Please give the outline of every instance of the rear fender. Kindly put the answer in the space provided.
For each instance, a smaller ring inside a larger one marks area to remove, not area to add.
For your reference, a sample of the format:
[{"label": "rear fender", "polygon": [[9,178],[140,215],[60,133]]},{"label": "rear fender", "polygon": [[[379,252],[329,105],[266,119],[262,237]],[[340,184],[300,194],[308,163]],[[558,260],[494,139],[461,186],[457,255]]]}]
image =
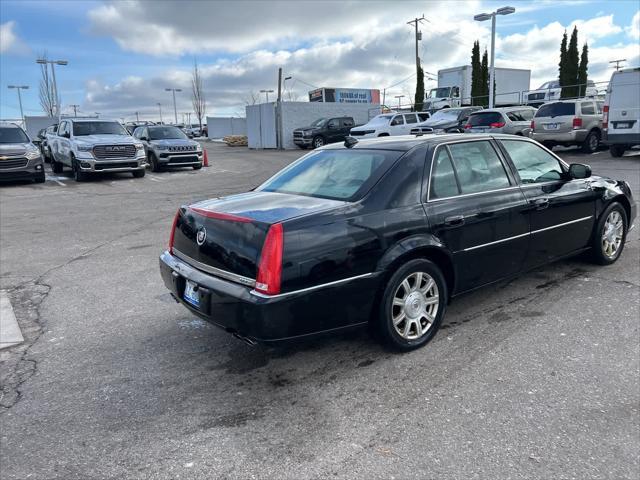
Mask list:
[{"label": "rear fender", "polygon": [[403,256],[408,255],[420,249],[429,248],[433,248],[441,251],[451,258],[450,252],[446,249],[440,240],[432,234],[420,234],[405,238],[390,247],[378,262],[376,270],[381,271],[385,270]]}]

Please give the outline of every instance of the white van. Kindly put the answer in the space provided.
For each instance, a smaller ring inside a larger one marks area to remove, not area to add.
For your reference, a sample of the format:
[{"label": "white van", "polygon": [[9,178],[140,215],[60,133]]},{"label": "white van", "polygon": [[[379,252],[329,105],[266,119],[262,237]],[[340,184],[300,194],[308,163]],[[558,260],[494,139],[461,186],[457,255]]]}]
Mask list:
[{"label": "white van", "polygon": [[613,72],[607,92],[603,112],[603,142],[609,145],[612,157],[621,157],[625,151],[636,145],[640,145],[640,67],[635,67]]}]

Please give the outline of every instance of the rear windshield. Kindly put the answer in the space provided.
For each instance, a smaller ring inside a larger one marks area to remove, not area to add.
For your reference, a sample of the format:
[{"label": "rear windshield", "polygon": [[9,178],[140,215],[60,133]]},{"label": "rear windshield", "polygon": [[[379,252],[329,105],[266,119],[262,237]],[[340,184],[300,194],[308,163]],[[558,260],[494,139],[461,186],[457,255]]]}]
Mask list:
[{"label": "rear windshield", "polygon": [[499,123],[504,121],[501,114],[497,112],[484,112],[482,113],[475,113],[470,116],[468,122],[471,126],[488,126],[493,123]]},{"label": "rear windshield", "polygon": [[569,103],[559,102],[557,103],[553,103],[545,104],[540,107],[536,113],[535,117],[544,117],[569,116],[575,115],[575,103]]},{"label": "rear windshield", "polygon": [[148,128],[150,140],[173,139],[188,139],[187,135],[181,130],[175,127],[168,126],[166,127],[150,127]]},{"label": "rear windshield", "polygon": [[100,134],[129,135],[123,126],[116,122],[73,122],[73,136],[80,136]]},{"label": "rear windshield", "polygon": [[31,142],[24,132],[20,128],[10,127],[0,127],[0,144],[25,143]]},{"label": "rear windshield", "polygon": [[280,172],[256,189],[262,191],[284,193],[351,201],[361,198],[375,183],[384,173],[404,152],[398,151],[376,150],[345,149],[341,150],[325,150],[312,153],[302,158]]}]

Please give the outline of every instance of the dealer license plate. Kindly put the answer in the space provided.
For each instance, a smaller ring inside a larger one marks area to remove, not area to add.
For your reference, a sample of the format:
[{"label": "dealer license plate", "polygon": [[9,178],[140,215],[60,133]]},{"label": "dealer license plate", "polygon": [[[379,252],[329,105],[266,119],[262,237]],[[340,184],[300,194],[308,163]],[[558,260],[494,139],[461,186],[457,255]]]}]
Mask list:
[{"label": "dealer license plate", "polygon": [[630,123],[625,123],[617,122],[616,127],[618,129],[627,129],[631,127]]},{"label": "dealer license plate", "polygon": [[550,130],[556,130],[559,128],[559,124],[557,123],[547,123],[549,124],[545,124],[545,129]]},{"label": "dealer license plate", "polygon": [[197,284],[188,280],[187,279],[183,296],[184,300],[189,303],[195,307],[200,307],[200,298],[199,293],[197,290]]}]

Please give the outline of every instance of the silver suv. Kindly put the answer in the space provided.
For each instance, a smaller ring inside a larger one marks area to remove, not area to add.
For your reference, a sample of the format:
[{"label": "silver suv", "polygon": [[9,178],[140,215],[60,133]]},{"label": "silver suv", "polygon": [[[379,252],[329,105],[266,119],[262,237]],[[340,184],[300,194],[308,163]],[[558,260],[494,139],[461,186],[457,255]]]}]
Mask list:
[{"label": "silver suv", "polygon": [[535,108],[528,106],[519,106],[515,107],[506,107],[482,110],[478,112],[473,112],[469,117],[464,129],[465,133],[489,133],[493,134],[498,133],[526,136],[529,134],[530,124],[533,117],[536,112]]},{"label": "silver suv", "polygon": [[530,137],[551,149],[556,145],[568,146],[579,145],[585,153],[593,153],[598,149],[602,135],[603,102],[590,99],[573,99],[562,101],[546,103],[539,108],[531,124],[531,132]]},{"label": "silver suv", "polygon": [[141,126],[135,129],[133,136],[142,142],[147,155],[147,161],[150,166],[152,171],[156,172],[166,167],[179,167],[190,166],[196,170],[202,168],[203,162],[203,151],[201,145],[197,142],[188,138],[188,136],[178,127],[166,125],[156,125],[154,126]]},{"label": "silver suv", "polygon": [[27,180],[32,179],[37,183],[41,183],[45,182],[45,173],[43,160],[39,148],[33,144],[22,128],[15,124],[11,123],[0,123],[0,180]]}]

